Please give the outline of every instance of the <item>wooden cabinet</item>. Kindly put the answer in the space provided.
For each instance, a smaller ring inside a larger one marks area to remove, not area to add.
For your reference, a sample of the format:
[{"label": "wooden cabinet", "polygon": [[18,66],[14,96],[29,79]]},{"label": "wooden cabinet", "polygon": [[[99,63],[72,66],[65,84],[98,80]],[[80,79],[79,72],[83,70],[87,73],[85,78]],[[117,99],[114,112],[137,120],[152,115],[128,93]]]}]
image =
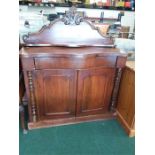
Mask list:
[{"label": "wooden cabinet", "polygon": [[45,26],[37,33],[29,34],[23,37],[24,42],[26,43],[26,47],[23,47],[20,51],[20,57],[21,57],[27,95],[28,99],[29,119],[28,125],[29,129],[55,125],[74,123],[83,121],[103,119],[111,117],[114,117],[111,109],[115,109],[115,105],[117,97],[118,88],[122,69],[125,66],[126,58],[125,54],[120,53],[119,49],[115,48],[113,40],[109,37],[103,35],[99,29],[98,29],[88,21],[79,15],[74,6],[64,17],[54,21],[47,26]]},{"label": "wooden cabinet", "polygon": [[119,94],[118,96],[117,111],[118,116],[117,117],[118,119],[125,129],[125,130],[130,137],[134,136],[135,132],[134,126],[135,122],[135,74],[134,70],[128,67],[124,67],[126,68],[124,69],[120,85]]},{"label": "wooden cabinet", "polygon": [[[125,65],[126,60],[126,56],[120,53],[118,49],[112,48],[106,49],[108,48],[84,47],[86,48],[65,48],[68,49],[64,52],[62,47],[34,47],[28,48],[26,47],[21,49],[20,53],[21,57],[28,100],[29,117],[29,121],[28,125],[29,129],[48,126],[80,122],[81,121],[104,119],[108,117],[114,117],[112,112],[109,110],[115,108],[116,99],[117,95],[117,87],[119,84],[120,74],[122,69]],[[98,51],[95,54],[91,51]],[[44,54],[41,53],[44,51]]]}]

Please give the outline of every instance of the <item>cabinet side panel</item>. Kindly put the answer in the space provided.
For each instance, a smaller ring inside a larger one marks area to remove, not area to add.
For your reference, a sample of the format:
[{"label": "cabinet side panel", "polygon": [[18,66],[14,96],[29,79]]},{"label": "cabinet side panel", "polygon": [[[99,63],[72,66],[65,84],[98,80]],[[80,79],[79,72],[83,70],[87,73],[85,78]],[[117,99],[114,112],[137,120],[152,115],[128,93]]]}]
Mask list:
[{"label": "cabinet side panel", "polygon": [[134,89],[135,85],[135,76],[134,71],[132,71],[127,68],[125,68],[123,73],[121,82],[120,87],[118,99],[118,103],[117,110],[127,122],[131,128],[132,124],[133,125],[134,116],[135,112],[135,87]]}]

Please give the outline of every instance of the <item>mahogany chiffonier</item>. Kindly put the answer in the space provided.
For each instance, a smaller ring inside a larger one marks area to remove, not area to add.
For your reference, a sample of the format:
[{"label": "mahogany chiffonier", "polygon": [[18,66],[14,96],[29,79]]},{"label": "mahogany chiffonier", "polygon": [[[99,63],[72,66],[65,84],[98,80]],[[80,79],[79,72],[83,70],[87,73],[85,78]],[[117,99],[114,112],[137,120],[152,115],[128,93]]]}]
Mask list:
[{"label": "mahogany chiffonier", "polygon": [[119,49],[114,47],[113,41],[110,37],[102,35],[99,29],[95,27],[88,21],[79,15],[74,8],[71,8],[63,18],[57,19],[49,25],[42,28],[39,32],[30,34],[23,37],[25,45],[20,51],[20,58],[21,58],[28,102],[29,117],[28,128],[30,129],[72,123],[109,118],[114,117],[115,106],[122,70],[125,66],[126,58],[125,54],[120,53]]}]

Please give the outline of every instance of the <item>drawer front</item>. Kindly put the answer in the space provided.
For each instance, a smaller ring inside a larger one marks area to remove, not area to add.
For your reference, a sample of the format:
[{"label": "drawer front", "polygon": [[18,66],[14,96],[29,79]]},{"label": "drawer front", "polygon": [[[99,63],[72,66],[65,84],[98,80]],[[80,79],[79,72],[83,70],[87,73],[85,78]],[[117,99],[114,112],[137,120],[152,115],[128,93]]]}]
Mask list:
[{"label": "drawer front", "polygon": [[35,65],[36,69],[60,69],[75,68],[75,66],[77,67],[81,65],[83,63],[80,60],[72,58],[61,58],[51,57],[49,58],[35,58]]},{"label": "drawer front", "polygon": [[109,67],[115,67],[116,61],[117,56],[97,56],[95,57],[86,57],[88,58],[80,57],[62,58],[63,57],[58,58],[56,57],[44,58],[46,57],[39,58],[35,58],[35,68],[38,69],[70,69],[72,68],[77,69],[81,69],[93,67],[98,67],[102,66]]},{"label": "drawer front", "polygon": [[108,67],[115,67],[116,63],[117,56],[97,56],[95,59],[95,67],[105,66]]}]

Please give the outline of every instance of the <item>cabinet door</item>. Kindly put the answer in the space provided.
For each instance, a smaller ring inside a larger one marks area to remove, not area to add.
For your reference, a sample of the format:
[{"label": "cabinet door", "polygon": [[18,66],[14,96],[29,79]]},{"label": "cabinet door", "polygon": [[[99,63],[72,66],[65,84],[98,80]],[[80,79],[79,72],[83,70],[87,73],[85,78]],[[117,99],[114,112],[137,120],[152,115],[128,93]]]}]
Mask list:
[{"label": "cabinet door", "polygon": [[115,73],[115,69],[113,68],[101,68],[103,67],[99,68],[83,70],[79,71],[78,78],[78,89],[77,108],[77,115],[86,115],[97,114],[106,112],[109,108],[109,106],[108,108],[110,102],[113,88],[114,82]]},{"label": "cabinet door", "polygon": [[75,116],[75,112],[76,94],[76,79],[77,75],[76,71],[69,69],[60,69],[56,70],[39,70],[35,71],[35,81],[34,79],[35,86],[35,90],[36,102],[39,118],[39,120],[51,119],[68,117],[73,116]]}]

